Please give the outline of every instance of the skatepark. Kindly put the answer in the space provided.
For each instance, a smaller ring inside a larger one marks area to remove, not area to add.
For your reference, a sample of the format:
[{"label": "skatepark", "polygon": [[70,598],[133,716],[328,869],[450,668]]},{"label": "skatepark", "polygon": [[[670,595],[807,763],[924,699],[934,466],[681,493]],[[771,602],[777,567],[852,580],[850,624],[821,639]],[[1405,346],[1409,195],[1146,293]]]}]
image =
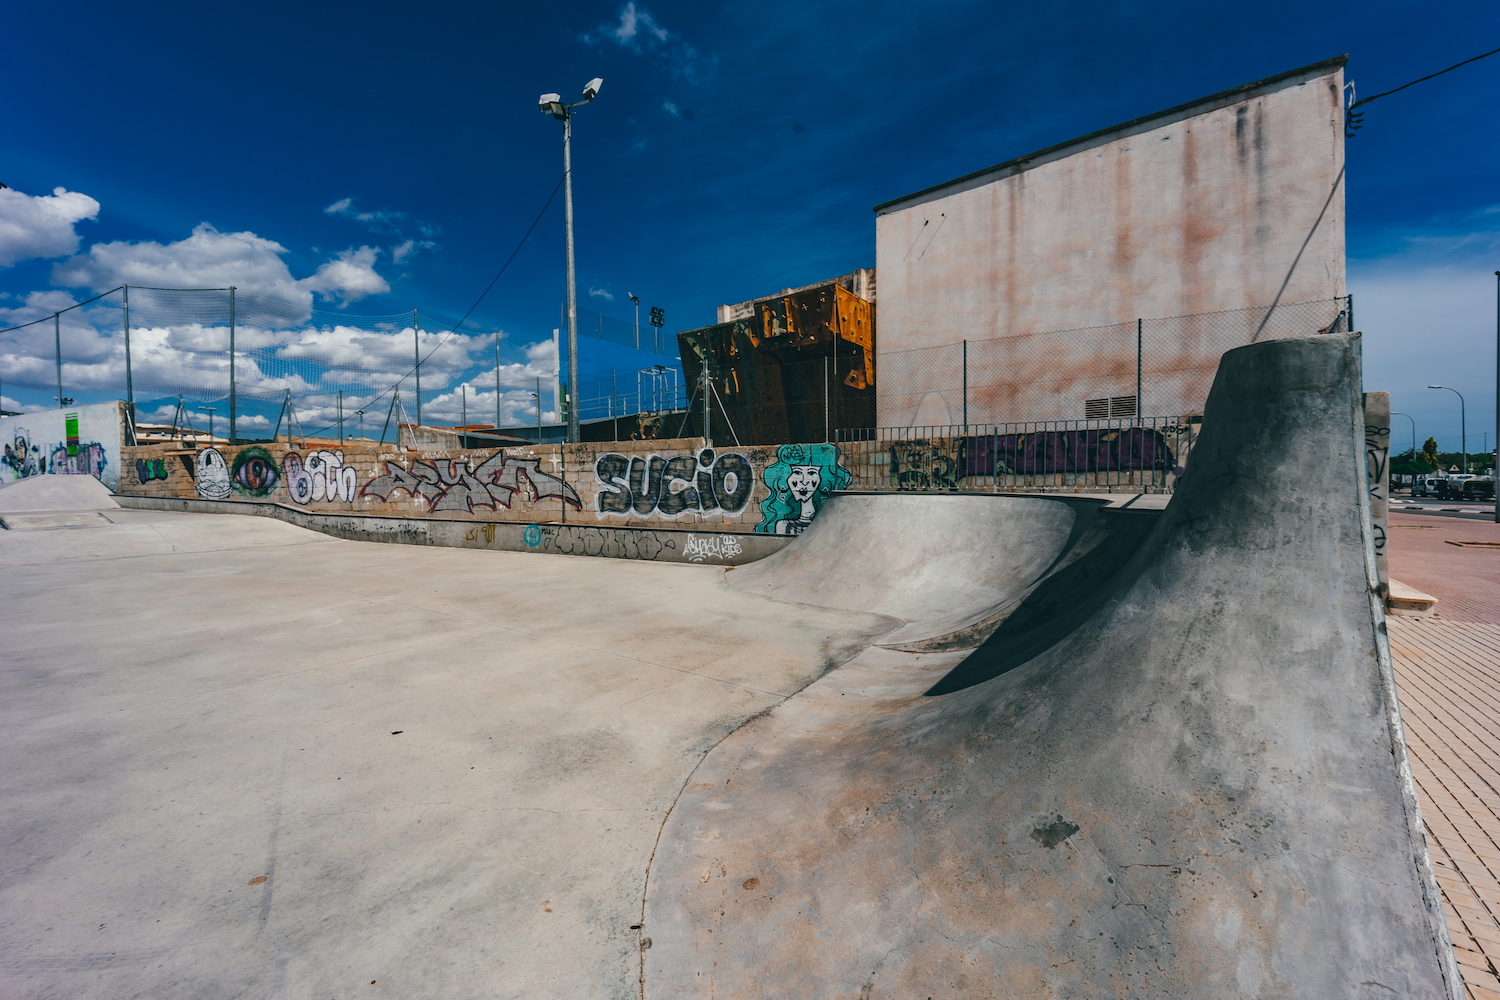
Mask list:
[{"label": "skatepark", "polygon": [[0,557],[9,585],[4,715],[9,751],[0,992],[8,996],[393,996],[644,997],[1463,996],[1407,758],[1366,500],[1358,334],[1253,344],[1224,356],[1187,472],[1167,497],[835,492],[805,533],[767,555],[732,567],[349,540],[268,517],[137,508],[87,477],[37,477],[0,490]]}]

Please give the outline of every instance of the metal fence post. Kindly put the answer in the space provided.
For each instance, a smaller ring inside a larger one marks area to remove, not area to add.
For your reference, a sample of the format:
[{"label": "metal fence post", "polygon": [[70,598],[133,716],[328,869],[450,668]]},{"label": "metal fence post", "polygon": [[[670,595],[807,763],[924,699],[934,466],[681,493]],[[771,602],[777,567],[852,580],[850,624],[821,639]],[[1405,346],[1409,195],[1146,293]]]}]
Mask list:
[{"label": "metal fence post", "polygon": [[829,440],[829,436],[830,432],[829,427],[830,422],[829,417],[829,358],[825,355],[823,359],[823,372],[825,411],[825,442]]},{"label": "metal fence post", "polygon": [[234,445],[236,436],[236,399],[235,354],[236,300],[236,286],[230,286],[229,351],[230,355],[229,372],[230,387],[229,400],[229,444]]},{"label": "metal fence post", "polygon": [[703,390],[704,436],[706,446],[712,447],[711,426],[711,412],[709,386],[710,381],[709,366],[709,357],[706,351],[703,360],[703,370],[702,374]]},{"label": "metal fence post", "polygon": [[1142,364],[1143,320],[1138,317],[1137,324],[1137,384],[1135,414],[1138,420],[1142,415]]},{"label": "metal fence post", "polygon": [[128,294],[128,285],[123,285],[124,326],[125,363],[127,406],[129,412],[130,436],[130,444],[137,444],[135,432],[136,414],[133,395],[133,387],[130,342],[130,328]]},{"label": "metal fence post", "polygon": [[501,424],[501,396],[500,373],[500,334],[497,330],[495,342],[495,355],[496,365],[495,376],[496,398],[495,404],[496,408],[495,429],[498,435]]},{"label": "metal fence post", "polygon": [[413,309],[414,340],[415,376],[416,406],[416,425],[421,426],[420,366],[419,322],[417,310]]},{"label": "metal fence post", "polygon": [[542,434],[542,397],[541,392],[540,377],[536,377],[537,425],[537,444],[540,445]]},{"label": "metal fence post", "polygon": [[1353,332],[1355,328],[1354,323],[1353,294],[1349,293],[1346,297],[1346,309],[1348,325],[1348,332]]},{"label": "metal fence post", "polygon": [[[613,418],[614,426],[614,440],[618,442],[618,411],[616,406],[617,384],[616,377],[617,371],[612,368],[611,375],[611,414]],[[638,319],[637,321],[637,340],[638,338]]]},{"label": "metal fence post", "polygon": [[968,411],[967,388],[967,339],[963,339],[963,365],[962,402],[963,422],[966,434],[969,422]]},{"label": "metal fence post", "polygon": [[62,390],[62,376],[60,342],[60,312],[54,314],[57,390],[57,398],[60,409],[65,407]]},{"label": "metal fence post", "polygon": [[343,394],[341,389],[338,392],[337,404],[339,436],[340,447],[342,447],[344,439],[343,420]]}]

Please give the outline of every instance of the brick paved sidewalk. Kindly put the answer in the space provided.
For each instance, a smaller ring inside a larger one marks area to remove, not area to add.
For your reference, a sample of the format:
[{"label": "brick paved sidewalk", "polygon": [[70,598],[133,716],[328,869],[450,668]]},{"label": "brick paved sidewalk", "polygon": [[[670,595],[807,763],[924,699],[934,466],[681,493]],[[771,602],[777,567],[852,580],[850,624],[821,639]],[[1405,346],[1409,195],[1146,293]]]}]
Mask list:
[{"label": "brick paved sidewalk", "polygon": [[[1437,617],[1446,620],[1500,625],[1500,525],[1493,522],[1391,511],[1387,548],[1391,577],[1438,598]],[[1456,545],[1452,542],[1494,542],[1494,547],[1482,545]]]},{"label": "brick paved sidewalk", "polygon": [[1388,629],[1407,743],[1431,856],[1442,893],[1455,951],[1470,998],[1500,1000],[1500,802],[1500,625],[1460,623],[1429,619],[1389,618]]}]

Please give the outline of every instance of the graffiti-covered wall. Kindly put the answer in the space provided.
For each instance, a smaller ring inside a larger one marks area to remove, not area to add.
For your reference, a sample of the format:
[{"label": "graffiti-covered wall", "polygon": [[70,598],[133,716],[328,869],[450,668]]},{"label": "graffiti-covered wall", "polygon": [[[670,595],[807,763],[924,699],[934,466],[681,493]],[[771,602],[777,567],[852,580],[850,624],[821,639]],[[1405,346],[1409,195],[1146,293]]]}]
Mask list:
[{"label": "graffiti-covered wall", "polygon": [[123,403],[115,401],[4,417],[0,421],[0,484],[36,475],[53,474],[81,474],[94,476],[116,491],[120,484]]},{"label": "graffiti-covered wall", "polygon": [[165,444],[126,448],[119,492],[132,495],[222,501],[273,501],[313,511],[434,517],[457,520],[595,523],[613,526],[706,527],[719,532],[801,533],[831,492],[848,484],[849,472],[841,467],[837,447],[829,444],[707,447],[701,437],[640,442],[530,446],[489,450],[409,450],[367,442],[315,440],[194,449]]}]

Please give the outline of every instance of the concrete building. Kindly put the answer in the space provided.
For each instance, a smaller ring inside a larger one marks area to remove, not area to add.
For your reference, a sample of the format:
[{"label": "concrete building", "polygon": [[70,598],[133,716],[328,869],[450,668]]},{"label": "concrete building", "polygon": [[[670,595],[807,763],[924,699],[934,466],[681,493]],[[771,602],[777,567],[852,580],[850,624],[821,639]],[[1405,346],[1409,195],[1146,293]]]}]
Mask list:
[{"label": "concrete building", "polygon": [[[1153,344],[1146,326],[1145,367],[1178,374],[1146,386],[1141,407],[1149,416],[1199,412],[1221,352],[1253,339],[1308,334],[1337,317],[1337,307],[1282,313],[1268,325],[1268,307],[1330,301],[1345,294],[1342,78],[1346,57],[1338,57],[1203,98],[1022,156],[877,206],[877,266],[881,280],[878,421],[882,427],[960,422],[958,355],[903,364],[898,352],[970,342],[962,407],[972,422],[1031,419],[1083,419],[1086,404],[1133,398],[1137,379],[1136,320],[1247,311],[1220,321],[1176,322]],[[1106,351],[1101,336],[1033,342],[1023,351],[974,351],[974,342],[1114,325],[1120,331]],[[1012,391],[1050,381],[1056,392]]]}]

